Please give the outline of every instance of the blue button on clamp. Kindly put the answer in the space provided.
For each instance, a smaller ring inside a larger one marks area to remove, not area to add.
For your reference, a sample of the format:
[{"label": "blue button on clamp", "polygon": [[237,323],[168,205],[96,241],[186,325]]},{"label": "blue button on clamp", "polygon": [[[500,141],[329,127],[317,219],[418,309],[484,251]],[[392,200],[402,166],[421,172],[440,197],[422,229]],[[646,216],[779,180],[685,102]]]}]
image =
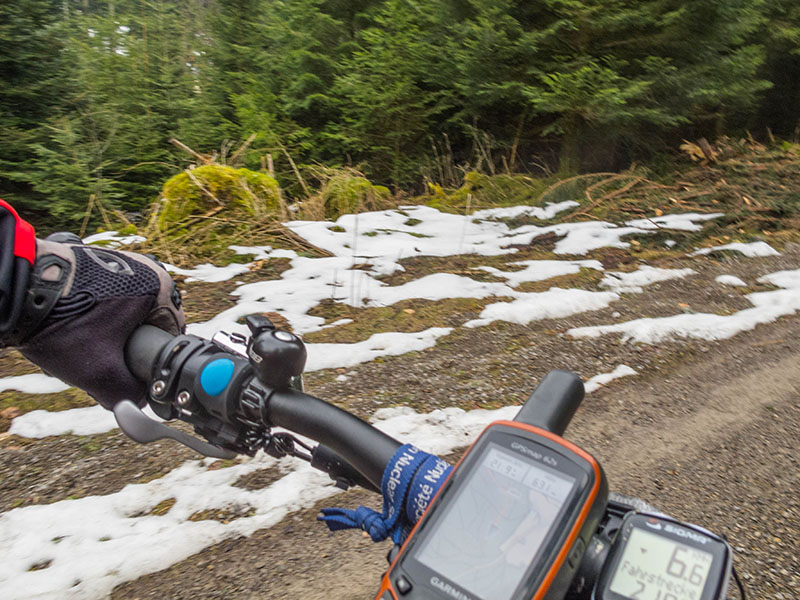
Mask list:
[{"label": "blue button on clamp", "polygon": [[200,381],[201,386],[204,392],[210,396],[215,396],[223,392],[230,382],[234,372],[234,362],[226,358],[221,358],[212,361],[205,366],[201,372]]}]

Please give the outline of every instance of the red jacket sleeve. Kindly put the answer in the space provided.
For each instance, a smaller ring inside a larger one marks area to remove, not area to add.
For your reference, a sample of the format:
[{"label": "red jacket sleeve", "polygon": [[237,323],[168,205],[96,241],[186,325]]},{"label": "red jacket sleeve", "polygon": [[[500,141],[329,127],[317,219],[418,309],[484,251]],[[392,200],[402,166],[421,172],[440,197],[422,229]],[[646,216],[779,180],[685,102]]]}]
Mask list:
[{"label": "red jacket sleeve", "polygon": [[35,231],[32,225],[21,219],[15,210],[6,202],[0,199],[0,206],[10,212],[16,221],[15,229],[14,248],[14,255],[24,259],[32,265],[35,260],[36,243],[35,240]]}]

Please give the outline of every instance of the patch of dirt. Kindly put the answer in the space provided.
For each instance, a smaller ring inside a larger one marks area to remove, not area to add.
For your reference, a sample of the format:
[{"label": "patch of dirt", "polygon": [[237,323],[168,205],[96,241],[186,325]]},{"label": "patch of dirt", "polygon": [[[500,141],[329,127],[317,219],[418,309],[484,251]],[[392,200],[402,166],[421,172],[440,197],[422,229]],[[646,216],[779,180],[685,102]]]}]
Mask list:
[{"label": "patch of dirt", "polygon": [[472,299],[468,298],[455,298],[436,301],[417,299],[404,300],[388,306],[358,309],[328,300],[322,302],[308,313],[314,316],[324,316],[329,322],[352,317],[354,322],[317,331],[303,336],[305,341],[311,343],[356,343],[367,339],[376,332],[384,331],[405,332],[418,332],[433,327],[458,327],[466,321],[477,317],[486,305],[503,299],[496,298]]},{"label": "patch of dirt", "polygon": [[290,260],[286,258],[275,259],[255,261],[247,272],[241,274],[227,281],[211,284],[203,282],[186,282],[184,277],[174,277],[180,284],[182,289],[183,307],[186,314],[187,323],[207,321],[222,311],[235,306],[237,298],[230,294],[240,285],[250,283],[273,279],[279,279],[282,273],[290,267]]},{"label": "patch of dirt", "polygon": [[237,506],[221,509],[211,509],[196,512],[189,516],[189,521],[215,520],[226,524],[236,519],[253,516],[255,513],[255,507],[246,506]]},{"label": "patch of dirt", "polygon": [[534,245],[520,247],[520,251],[512,255],[485,256],[478,254],[469,254],[454,256],[439,257],[429,256],[418,256],[402,259],[398,262],[404,269],[396,271],[390,275],[376,278],[386,284],[392,286],[398,286],[415,280],[426,275],[438,273],[451,273],[468,277],[477,281],[496,282],[502,282],[506,281],[479,268],[485,266],[493,267],[506,271],[520,270],[522,268],[508,263],[539,259],[559,260],[564,258],[547,251],[543,251]]},{"label": "patch of dirt", "polygon": [[118,431],[90,436],[61,436],[29,441],[12,435],[0,443],[0,511],[6,511],[16,507],[49,503],[65,499],[114,493],[131,483],[144,483],[163,476],[186,461],[199,456],[187,448],[169,440],[146,445],[138,445]]},{"label": "patch of dirt", "polygon": [[0,348],[0,365],[2,365],[2,377],[35,373],[42,372],[36,366],[31,363],[19,352],[11,348]]},{"label": "patch of dirt", "polygon": [[279,465],[268,467],[251,472],[238,478],[232,485],[241,488],[252,491],[262,489],[267,487],[285,475],[287,471]]}]

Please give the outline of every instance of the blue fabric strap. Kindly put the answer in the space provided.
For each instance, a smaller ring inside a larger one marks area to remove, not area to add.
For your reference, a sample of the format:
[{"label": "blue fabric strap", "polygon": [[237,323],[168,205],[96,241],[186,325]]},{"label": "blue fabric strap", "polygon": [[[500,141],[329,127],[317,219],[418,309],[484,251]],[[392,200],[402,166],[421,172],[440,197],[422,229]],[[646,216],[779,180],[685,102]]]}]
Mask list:
[{"label": "blue fabric strap", "polygon": [[382,514],[363,506],[356,509],[330,508],[321,509],[322,515],[318,519],[324,521],[331,531],[353,528],[361,528],[369,534],[372,540],[377,542],[391,537],[396,544],[404,541],[414,524],[418,521],[452,469],[446,462],[434,455],[425,452],[407,443],[399,449],[388,463],[382,479],[383,508]]}]

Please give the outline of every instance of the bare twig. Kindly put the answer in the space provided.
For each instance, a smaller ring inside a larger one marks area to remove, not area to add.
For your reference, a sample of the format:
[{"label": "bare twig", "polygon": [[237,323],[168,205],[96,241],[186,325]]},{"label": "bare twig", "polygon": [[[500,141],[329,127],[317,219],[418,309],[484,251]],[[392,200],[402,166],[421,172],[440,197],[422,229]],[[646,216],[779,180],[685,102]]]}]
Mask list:
[{"label": "bare twig", "polygon": [[539,198],[542,199],[549,195],[555,190],[564,185],[571,182],[587,178],[604,177],[608,177],[617,175],[616,173],[606,172],[599,173],[583,174],[570,177],[559,181],[553,184],[543,191]]},{"label": "bare twig", "polygon": [[514,168],[515,164],[516,156],[519,143],[521,137],[522,131],[527,114],[527,111],[523,111],[520,118],[512,145],[510,156],[508,163],[510,168]]},{"label": "bare twig", "polygon": [[118,171],[125,172],[129,171],[134,170],[139,167],[147,165],[160,165],[168,167],[177,170],[181,170],[180,166],[165,162],[161,161],[144,161],[135,164],[129,167],[123,168]]},{"label": "bare twig", "polygon": [[[161,233],[167,234],[181,227],[186,227],[215,215],[224,209],[224,206],[219,206],[214,208],[202,215],[195,216],[178,222],[171,225]],[[157,225],[155,229],[159,229]]]},{"label": "bare twig", "polygon": [[95,198],[95,203],[98,208],[100,212],[107,230],[112,230],[113,226],[111,222],[107,212],[99,196]]},{"label": "bare twig", "polygon": [[211,192],[202,185],[202,184],[192,172],[190,169],[186,169],[185,171],[194,184],[205,194],[219,205],[224,207],[224,204]]},{"label": "bare twig", "polygon": [[236,151],[231,157],[229,163],[233,165],[241,155],[252,143],[255,139],[258,133],[252,133],[248,138]]},{"label": "bare twig", "polygon": [[94,205],[95,199],[95,195],[91,194],[88,201],[87,205],[87,209],[79,233],[79,237],[83,238],[85,234],[89,219]]},{"label": "bare twig", "polygon": [[289,161],[296,176],[299,182],[308,196],[310,196],[311,192],[302,177],[294,161],[286,149],[282,145],[281,148],[284,153]]},{"label": "bare twig", "polygon": [[190,154],[196,158],[204,164],[212,164],[214,161],[214,159],[202,155],[198,153],[178,140],[174,138],[170,138],[169,141],[171,143],[182,150]]},{"label": "bare twig", "polygon": [[[628,183],[621,188],[608,193],[592,202],[589,206],[582,207],[566,216],[563,220],[566,221],[580,215],[588,214],[592,210],[602,203],[625,193],[644,180],[640,177],[636,177],[634,180]],[[590,194],[590,190],[597,187],[599,184],[595,184],[586,189],[587,197],[591,198]],[[609,178],[601,182],[603,184],[615,179],[618,179],[626,176],[621,176],[616,178]]]}]

